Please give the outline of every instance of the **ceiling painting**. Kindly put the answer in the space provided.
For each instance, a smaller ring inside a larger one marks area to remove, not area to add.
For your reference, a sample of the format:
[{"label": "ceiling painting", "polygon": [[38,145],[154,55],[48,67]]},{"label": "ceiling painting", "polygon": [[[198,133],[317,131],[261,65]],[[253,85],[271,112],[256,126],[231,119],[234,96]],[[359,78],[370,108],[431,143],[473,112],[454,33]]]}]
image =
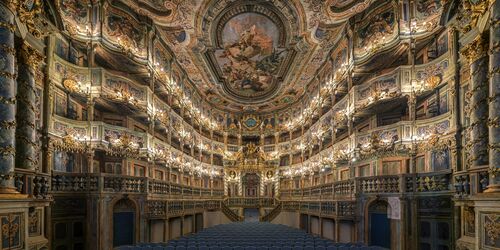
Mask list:
[{"label": "ceiling painting", "polygon": [[[141,79],[142,85],[149,85],[148,78],[154,70],[156,88],[162,90],[164,96],[176,96],[171,101],[174,106],[182,107],[190,114],[203,113],[219,121],[234,117],[239,127],[249,130],[267,126],[266,119],[277,118],[274,122],[277,127],[314,113],[306,108],[321,99],[323,103],[329,102],[328,98],[315,98],[321,92],[325,92],[325,84],[342,94],[346,89],[346,72],[356,72],[352,77],[354,85],[367,72],[366,68],[375,63],[386,63],[387,57],[375,52],[394,53],[403,49],[401,39],[408,39],[408,22],[405,18],[405,7],[389,0],[314,0],[102,0],[99,4],[94,0],[56,0],[66,32],[88,45],[90,38],[100,42],[95,48],[97,62],[113,70],[134,72],[127,77]],[[437,24],[443,8],[440,0],[415,0],[414,12],[417,23]],[[424,33],[427,27],[420,24],[416,34]]]},{"label": "ceiling painting", "polygon": [[392,4],[388,3],[370,12],[364,20],[356,25],[356,38],[354,44],[354,55],[358,58],[362,58],[373,54],[387,44],[394,43],[399,39],[398,28],[398,24],[396,18],[395,8]]},{"label": "ceiling painting", "polygon": [[146,27],[143,25],[129,13],[114,7],[108,4],[105,4],[104,28],[103,29],[105,36],[114,46],[118,46],[122,50],[132,53],[137,57],[144,58],[147,56],[146,45]]},{"label": "ceiling painting", "polygon": [[56,1],[56,5],[60,8],[61,17],[65,22],[65,27],[71,34],[86,33],[88,28],[89,18],[89,12],[88,8],[89,0],[60,0]]},{"label": "ceiling painting", "polygon": [[280,32],[275,24],[268,18],[263,15],[254,13],[243,13],[232,18],[226,23],[222,32],[222,41],[223,49],[219,49],[215,53],[216,60],[220,68],[225,85],[229,92],[237,97],[254,99],[263,96],[276,89],[276,85],[278,84],[277,73],[286,54],[286,50],[278,47],[279,35]]}]

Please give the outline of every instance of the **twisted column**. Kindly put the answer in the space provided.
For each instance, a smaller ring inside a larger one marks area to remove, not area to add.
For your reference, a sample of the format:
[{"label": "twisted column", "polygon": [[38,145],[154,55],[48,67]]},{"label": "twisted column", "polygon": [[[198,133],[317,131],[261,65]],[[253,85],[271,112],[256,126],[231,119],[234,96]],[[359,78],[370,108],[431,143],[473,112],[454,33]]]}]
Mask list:
[{"label": "twisted column", "polygon": [[17,101],[17,108],[16,119],[17,123],[16,132],[16,167],[19,168],[34,170],[38,163],[38,157],[36,154],[37,141],[36,136],[36,128],[35,124],[36,120],[35,105],[36,92],[35,87],[35,76],[38,65],[43,59],[41,54],[24,42],[20,47],[18,53],[18,69],[19,75],[17,79],[18,88]]},{"label": "twisted column", "polygon": [[488,111],[488,107],[487,103],[488,95],[487,83],[488,73],[487,40],[483,36],[478,36],[475,40],[468,45],[462,52],[469,60],[471,70],[471,80],[470,84],[471,88],[468,94],[470,98],[470,121],[471,141],[469,144],[471,156],[469,165],[473,167],[488,165],[488,129],[487,125]]},{"label": "twisted column", "polygon": [[0,4],[0,193],[15,193],[15,191],[11,175],[14,170],[15,142],[15,129],[16,125],[15,116],[15,80],[16,76],[15,67],[15,56],[14,37],[15,27],[14,12],[15,4],[7,2]]},{"label": "twisted column", "polygon": [[490,42],[489,71],[490,76],[489,83],[489,90],[490,94],[489,101],[489,117],[488,121],[489,129],[489,155],[490,177],[488,189],[484,192],[500,192],[500,1],[494,1],[491,7],[490,34]]}]

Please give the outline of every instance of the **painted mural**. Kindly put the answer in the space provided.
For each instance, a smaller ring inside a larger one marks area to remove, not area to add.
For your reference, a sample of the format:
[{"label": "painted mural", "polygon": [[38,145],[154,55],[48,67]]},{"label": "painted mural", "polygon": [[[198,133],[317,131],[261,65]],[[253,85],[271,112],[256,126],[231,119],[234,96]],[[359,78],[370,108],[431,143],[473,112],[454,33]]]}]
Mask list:
[{"label": "painted mural", "polygon": [[216,51],[217,62],[221,68],[223,77],[225,78],[226,86],[234,93],[239,96],[248,97],[253,97],[260,96],[267,93],[274,88],[277,83],[275,77],[281,63],[287,51],[278,47],[279,31],[276,25],[268,18],[262,15],[254,13],[243,13],[232,18],[226,23],[222,32],[222,43],[223,49]]},{"label": "painted mural", "polygon": [[431,158],[432,166],[434,171],[438,171],[442,170],[449,169],[449,150],[444,150],[440,151],[435,151],[431,153]]},{"label": "painted mural", "polygon": [[135,55],[140,56],[145,56],[145,50],[144,52],[145,43],[145,31],[144,26],[134,19],[132,16],[125,12],[114,8],[110,6],[106,7],[107,12],[105,18],[105,26],[104,30],[107,37],[108,37],[124,49],[133,51]]},{"label": "painted mural", "polygon": [[428,17],[438,12],[442,5],[440,0],[417,0],[416,3],[417,14],[417,18],[423,18]]},{"label": "painted mural", "polygon": [[75,158],[73,153],[66,152],[60,151],[56,151],[54,154],[54,169],[55,171],[66,172],[73,172],[75,165]]},{"label": "painted mural", "polygon": [[437,56],[441,56],[442,55],[448,51],[448,32],[444,32],[442,35],[441,34],[437,40]]},{"label": "painted mural", "polygon": [[389,40],[396,31],[395,27],[396,27],[395,15],[394,11],[390,5],[390,8],[384,10],[379,12],[368,19],[368,21],[360,25],[357,30],[357,35],[356,48],[368,50],[374,46]]},{"label": "painted mural", "polygon": [[89,8],[88,10],[89,0],[61,0],[57,2],[60,9],[61,18],[67,22],[65,28],[71,33],[82,33],[86,32],[89,27],[84,24],[88,23],[89,17]]}]

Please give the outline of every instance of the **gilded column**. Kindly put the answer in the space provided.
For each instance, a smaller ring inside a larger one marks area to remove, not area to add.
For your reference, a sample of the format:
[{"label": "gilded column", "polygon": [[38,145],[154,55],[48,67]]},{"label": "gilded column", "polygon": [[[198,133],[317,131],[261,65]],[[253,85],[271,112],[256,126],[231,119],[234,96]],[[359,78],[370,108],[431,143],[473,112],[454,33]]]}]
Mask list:
[{"label": "gilded column", "polygon": [[489,80],[489,90],[490,94],[489,101],[489,117],[488,121],[489,129],[489,155],[490,177],[488,189],[484,192],[500,192],[500,1],[494,1],[491,7],[490,34],[490,45],[489,68],[490,79]]},{"label": "gilded column", "polygon": [[36,94],[35,85],[35,73],[39,63],[43,60],[42,54],[40,54],[26,43],[22,43],[18,51],[18,74],[17,83],[18,87],[16,120],[17,124],[16,131],[16,167],[20,168],[33,170],[37,164],[36,146],[37,146],[36,140],[35,121],[36,117],[35,110],[35,98]]},{"label": "gilded column", "polygon": [[15,67],[15,54],[14,41],[15,23],[13,10],[17,3],[7,1],[7,3],[3,2],[0,5],[0,94],[0,179],[0,193],[7,193],[13,191],[13,182],[10,176],[14,170],[15,142],[15,128],[16,124],[15,117],[15,80],[16,76]]},{"label": "gilded column", "polygon": [[488,165],[488,129],[486,121],[488,117],[488,107],[487,103],[488,93],[487,83],[488,73],[487,40],[483,36],[478,36],[475,40],[468,45],[462,52],[468,58],[471,68],[471,89],[468,94],[470,97],[470,123],[471,141],[468,145],[470,148],[471,156],[470,163],[467,165],[474,167]]}]

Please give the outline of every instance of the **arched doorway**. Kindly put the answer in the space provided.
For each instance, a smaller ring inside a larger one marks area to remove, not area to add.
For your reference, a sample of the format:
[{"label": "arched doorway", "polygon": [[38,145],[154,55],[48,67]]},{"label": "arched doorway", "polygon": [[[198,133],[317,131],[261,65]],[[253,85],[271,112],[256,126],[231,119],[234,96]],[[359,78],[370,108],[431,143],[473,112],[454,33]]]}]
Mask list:
[{"label": "arched doorway", "polygon": [[390,249],[391,247],[391,231],[390,220],[387,213],[388,209],[388,202],[381,200],[377,200],[370,204],[368,209],[370,237],[369,238],[369,246],[378,246]]},{"label": "arched doorway", "polygon": [[113,246],[115,247],[123,245],[129,245],[134,244],[135,240],[135,221],[136,207],[134,203],[129,199],[121,199],[114,204],[113,211]]}]

